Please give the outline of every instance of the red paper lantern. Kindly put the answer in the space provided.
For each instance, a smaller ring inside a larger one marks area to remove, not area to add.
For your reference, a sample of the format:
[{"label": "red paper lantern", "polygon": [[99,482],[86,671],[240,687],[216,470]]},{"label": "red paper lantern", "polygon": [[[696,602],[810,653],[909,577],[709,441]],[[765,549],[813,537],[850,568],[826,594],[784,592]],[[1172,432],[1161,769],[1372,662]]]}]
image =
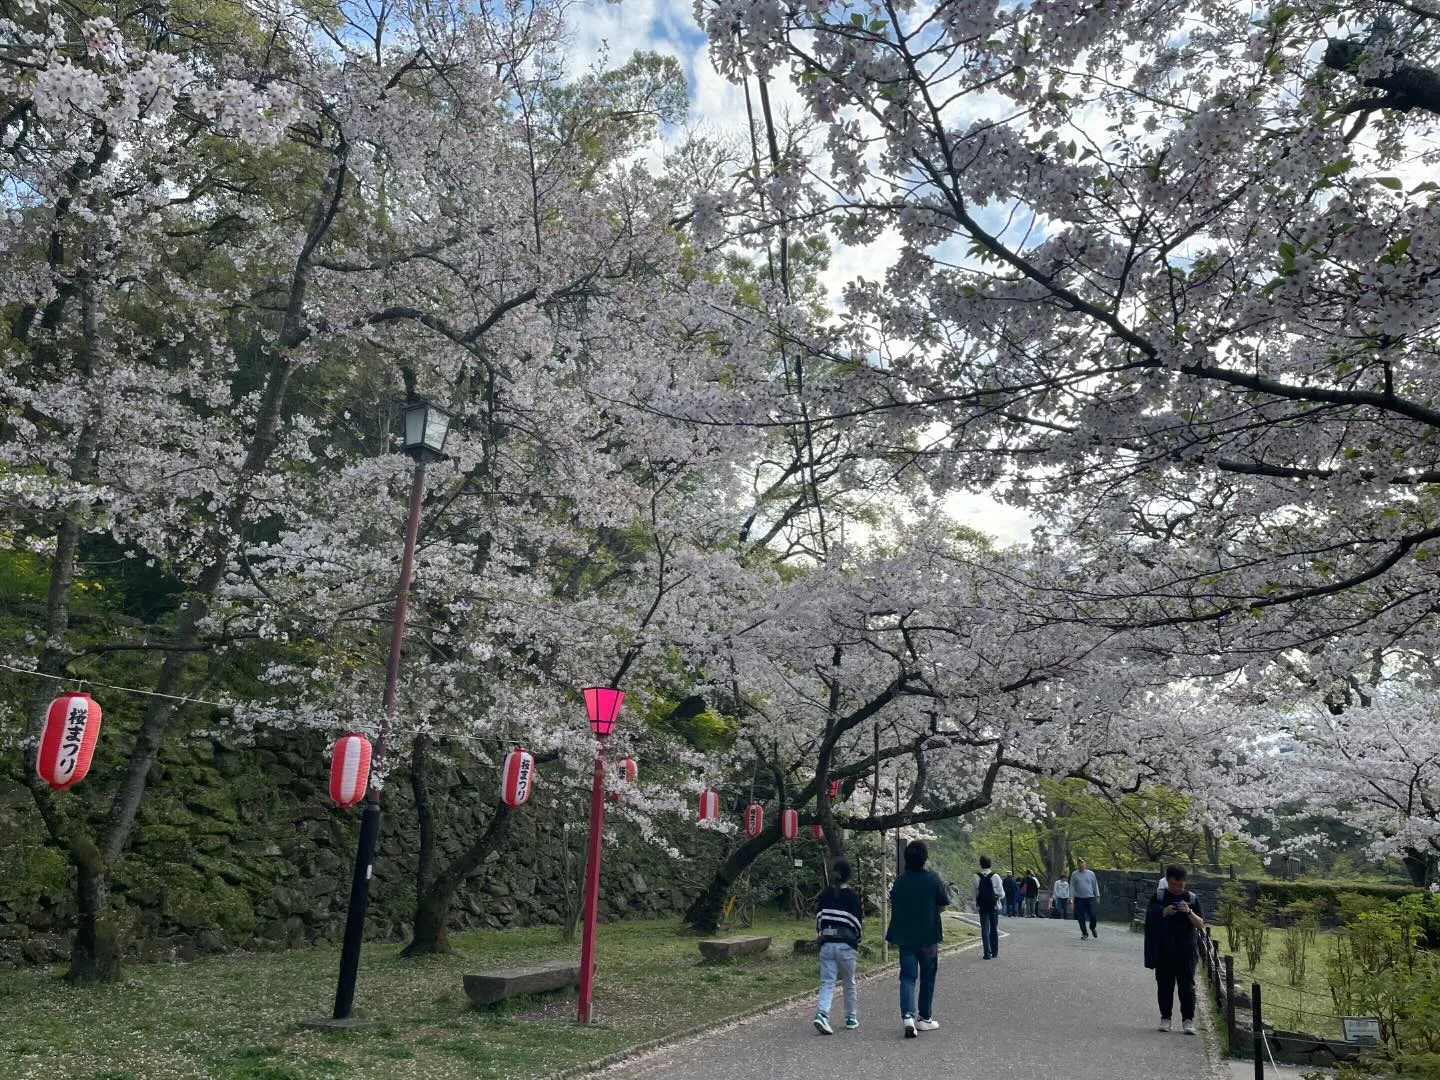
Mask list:
[{"label": "red paper lantern", "polygon": [[833,800],[839,797],[841,793],[843,781],[838,779],[831,779],[829,786],[829,798]]},{"label": "red paper lantern", "polygon": [[535,778],[533,756],[524,748],[517,748],[509,753],[505,759],[502,772],[502,798],[506,805],[512,808],[520,807],[528,800]]},{"label": "red paper lantern", "polygon": [[335,743],[332,756],[330,780],[330,797],[339,807],[346,808],[356,805],[364,799],[367,791],[372,752],[370,741],[362,734],[351,732],[340,737]]},{"label": "red paper lantern", "polygon": [[787,808],[782,811],[781,820],[781,827],[782,837],[786,840],[794,840],[798,835],[798,811],[792,808]]},{"label": "red paper lantern", "polygon": [[751,837],[758,836],[763,830],[764,813],[763,806],[758,803],[750,803],[745,809],[744,827],[747,835]]},{"label": "red paper lantern", "polygon": [[697,819],[701,822],[712,822],[718,820],[718,796],[716,792],[708,788],[701,792],[699,799]]},{"label": "red paper lantern", "polygon": [[53,700],[47,712],[37,757],[37,774],[54,790],[64,790],[81,781],[88,772],[101,725],[102,708],[85,692],[60,696]]},{"label": "red paper lantern", "polygon": [[812,838],[816,840],[820,840],[824,838],[824,833],[822,825],[818,823],[813,823],[810,829]]},{"label": "red paper lantern", "polygon": [[[634,783],[638,776],[638,768],[634,760],[628,756],[617,762],[617,769],[619,770],[620,782],[622,786]],[[613,791],[610,795],[611,801],[619,803],[622,797],[620,791]]]}]

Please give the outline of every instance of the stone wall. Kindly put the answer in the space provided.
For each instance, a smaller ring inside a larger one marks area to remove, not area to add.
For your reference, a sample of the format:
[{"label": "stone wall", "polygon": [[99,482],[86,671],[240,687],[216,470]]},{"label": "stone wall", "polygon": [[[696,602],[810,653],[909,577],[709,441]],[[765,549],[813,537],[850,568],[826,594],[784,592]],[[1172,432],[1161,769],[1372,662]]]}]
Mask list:
[{"label": "stone wall", "polygon": [[[157,768],[130,846],[112,872],[114,896],[131,954],[147,960],[182,959],[231,948],[281,948],[339,939],[342,931],[360,810],[339,810],[329,803],[323,741],[298,737],[271,746],[243,749],[205,738],[166,752]],[[546,778],[545,766],[530,803],[518,813],[505,845],[456,893],[451,929],[561,923],[577,887],[583,853],[588,778],[566,791]],[[70,871],[63,853],[46,843],[29,791],[12,773],[0,776],[0,961],[47,962],[66,957],[74,912]],[[667,838],[684,856],[675,860],[612,813],[602,879],[602,917],[677,915],[718,856],[716,837],[675,821]],[[371,889],[367,936],[398,941],[409,935],[418,837],[410,785],[402,771],[387,783],[385,815]],[[461,763],[439,771],[432,783],[441,860],[482,829],[497,781],[494,767]],[[107,790],[88,781],[61,798],[76,800],[98,820]],[[568,845],[570,885],[565,884]]]},{"label": "stone wall", "polygon": [[[1140,904],[1141,912],[1154,894],[1161,875],[1159,869],[1149,870],[1095,870],[1101,893],[1100,920],[1129,923]],[[1226,879],[1193,873],[1187,877],[1187,888],[1196,895],[1207,918],[1213,917],[1216,911],[1218,892]]]}]

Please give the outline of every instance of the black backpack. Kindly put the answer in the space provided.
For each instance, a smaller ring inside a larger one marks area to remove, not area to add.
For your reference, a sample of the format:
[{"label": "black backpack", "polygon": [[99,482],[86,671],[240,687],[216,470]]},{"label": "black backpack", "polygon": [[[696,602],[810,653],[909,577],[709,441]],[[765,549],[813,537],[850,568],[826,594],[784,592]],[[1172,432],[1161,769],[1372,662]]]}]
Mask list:
[{"label": "black backpack", "polygon": [[990,911],[996,906],[997,896],[994,884],[993,872],[988,870],[980,872],[980,878],[977,890],[977,908],[982,911]]}]

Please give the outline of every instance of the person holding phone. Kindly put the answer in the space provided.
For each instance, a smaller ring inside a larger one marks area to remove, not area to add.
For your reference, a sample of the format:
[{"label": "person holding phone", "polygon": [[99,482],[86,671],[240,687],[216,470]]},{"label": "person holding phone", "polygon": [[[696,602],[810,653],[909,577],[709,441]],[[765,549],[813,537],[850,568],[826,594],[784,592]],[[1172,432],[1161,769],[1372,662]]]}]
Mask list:
[{"label": "person holding phone", "polygon": [[1151,898],[1146,914],[1144,952],[1145,966],[1155,971],[1158,1002],[1161,1016],[1159,1031],[1172,1031],[1173,1004],[1177,989],[1181,1004],[1182,1028],[1185,1034],[1195,1035],[1195,971],[1197,959],[1196,935],[1205,925],[1199,899],[1185,888],[1186,871],[1183,866],[1172,864],[1166,868],[1166,888]]}]

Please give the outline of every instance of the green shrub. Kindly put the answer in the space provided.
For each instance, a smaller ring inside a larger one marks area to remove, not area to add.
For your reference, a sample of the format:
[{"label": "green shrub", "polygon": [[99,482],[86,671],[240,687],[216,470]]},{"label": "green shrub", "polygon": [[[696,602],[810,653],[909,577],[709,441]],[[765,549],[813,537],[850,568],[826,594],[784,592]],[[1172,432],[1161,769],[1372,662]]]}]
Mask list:
[{"label": "green shrub", "polygon": [[1267,940],[1267,933],[1274,916],[1273,904],[1268,900],[1262,900],[1251,909],[1240,909],[1235,912],[1234,920],[1237,925],[1239,941],[1247,962],[1248,969],[1253,971],[1258,968],[1263,958]]},{"label": "green shrub", "polygon": [[1379,910],[1386,906],[1389,900],[1377,896],[1348,891],[1338,895],[1338,915],[1343,923],[1351,923],[1361,914]]},{"label": "green shrub", "polygon": [[1287,968],[1289,983],[1292,987],[1300,987],[1304,984],[1308,952],[1318,936],[1319,918],[1315,901],[1288,905],[1281,914],[1285,927],[1282,943],[1282,962]]},{"label": "green shrub", "polygon": [[1416,893],[1377,910],[1360,912],[1338,932],[1327,972],[1332,998],[1341,1014],[1376,1016],[1380,1021],[1382,1043],[1388,1059],[1398,1067],[1401,1075],[1435,1075],[1421,1071],[1440,1054],[1440,955],[1421,946],[1427,923],[1440,917],[1440,899]]},{"label": "green shrub", "polygon": [[1294,904],[1312,903],[1322,918],[1334,918],[1342,915],[1340,898],[1345,895],[1374,898],[1378,901],[1397,901],[1409,895],[1424,895],[1424,890],[1414,886],[1385,884],[1354,884],[1330,882],[1296,882],[1261,880],[1255,884],[1260,898],[1270,900],[1276,909],[1281,909]]},{"label": "green shrub", "polygon": [[1217,917],[1224,924],[1226,932],[1227,950],[1232,955],[1239,953],[1240,931],[1244,913],[1248,912],[1248,895],[1244,885],[1239,882],[1231,881],[1222,886],[1218,893]]}]

